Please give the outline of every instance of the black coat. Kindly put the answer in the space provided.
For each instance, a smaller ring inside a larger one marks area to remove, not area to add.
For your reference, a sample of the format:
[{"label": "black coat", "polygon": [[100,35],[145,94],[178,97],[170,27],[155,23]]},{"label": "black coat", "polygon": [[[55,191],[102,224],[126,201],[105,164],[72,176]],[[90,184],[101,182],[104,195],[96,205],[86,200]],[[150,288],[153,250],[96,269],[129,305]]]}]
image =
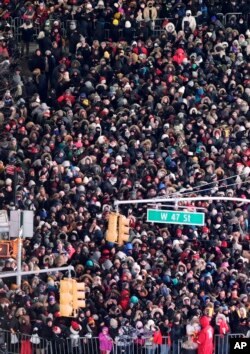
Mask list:
[{"label": "black coat", "polygon": [[52,46],[52,42],[50,38],[51,37],[46,36],[45,37],[37,40],[39,47],[40,51],[41,49],[42,54],[45,54],[46,49],[47,50],[51,50]]},{"label": "black coat", "polygon": [[39,332],[40,332],[39,335],[43,338],[49,340],[47,341],[51,341],[54,336],[54,334],[52,330],[52,327],[50,327],[47,325],[46,325],[42,328],[41,328]]},{"label": "black coat", "polygon": [[22,38],[21,36],[22,40],[22,41],[27,42],[31,42],[33,38],[34,30],[33,26],[31,25],[26,27],[26,26],[21,28]]},{"label": "black coat", "polygon": [[171,338],[172,342],[177,341],[182,338],[182,337],[184,334],[183,326],[179,325],[173,325],[173,326],[171,330]]},{"label": "black coat", "polygon": [[35,53],[31,59],[28,64],[30,71],[32,71],[37,68],[39,68],[41,71],[42,73],[45,69],[45,58],[42,56],[40,56],[36,54]]}]

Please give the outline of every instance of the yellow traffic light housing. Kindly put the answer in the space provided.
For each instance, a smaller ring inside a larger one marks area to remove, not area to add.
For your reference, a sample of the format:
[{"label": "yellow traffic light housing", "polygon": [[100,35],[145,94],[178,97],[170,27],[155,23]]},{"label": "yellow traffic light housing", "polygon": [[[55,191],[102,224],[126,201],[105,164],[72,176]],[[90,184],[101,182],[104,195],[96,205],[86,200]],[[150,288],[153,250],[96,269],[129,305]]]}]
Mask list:
[{"label": "yellow traffic light housing", "polygon": [[129,234],[130,226],[129,228],[130,222],[130,220],[124,216],[122,215],[119,216],[118,234],[118,243],[120,246],[124,244],[123,243],[128,241],[130,236]]},{"label": "yellow traffic light housing", "polygon": [[73,282],[73,310],[75,313],[77,312],[79,308],[85,308],[85,283],[79,283],[75,282],[74,284]]},{"label": "yellow traffic light housing", "polygon": [[18,254],[18,246],[19,242],[23,243],[22,242],[21,238],[17,239],[16,239],[12,241],[11,240],[11,245],[12,249],[11,254],[12,257],[17,258]]},{"label": "yellow traffic light housing", "polygon": [[0,241],[0,258],[5,258],[10,256],[10,247],[9,247],[10,245],[8,241]]},{"label": "yellow traffic light housing", "polygon": [[79,308],[84,308],[85,306],[85,283],[79,283],[74,279],[68,278],[60,281],[60,312],[61,316],[66,317],[76,317]]},{"label": "yellow traffic light housing", "polygon": [[118,236],[117,230],[118,226],[118,218],[119,214],[114,212],[112,212],[109,214],[108,223],[108,227],[106,235],[106,240],[109,242],[117,242]]},{"label": "yellow traffic light housing", "polygon": [[4,240],[0,240],[0,258],[6,258],[10,257],[17,258],[18,256],[18,246],[20,241],[22,244],[22,240],[20,238],[12,241]]},{"label": "yellow traffic light housing", "polygon": [[60,281],[60,312],[61,316],[66,317],[71,317],[73,313],[73,284],[74,280],[70,278],[66,279],[64,279]]}]

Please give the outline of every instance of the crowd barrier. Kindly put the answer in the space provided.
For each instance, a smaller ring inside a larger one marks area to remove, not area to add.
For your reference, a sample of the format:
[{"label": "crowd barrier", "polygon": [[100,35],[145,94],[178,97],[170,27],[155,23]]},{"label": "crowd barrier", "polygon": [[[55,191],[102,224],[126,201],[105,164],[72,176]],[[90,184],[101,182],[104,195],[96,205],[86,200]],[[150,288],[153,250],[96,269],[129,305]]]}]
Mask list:
[{"label": "crowd barrier", "polygon": [[[19,333],[11,333],[10,331],[0,330],[0,354],[4,353],[13,354],[94,354],[100,354],[99,341],[97,337],[92,337],[68,338],[64,339],[57,337],[53,340],[49,341],[37,336],[30,336]],[[163,337],[163,345],[157,345],[153,344],[151,338],[144,337],[143,340],[136,342],[133,338],[126,336],[120,336],[114,341],[112,353],[113,354],[184,354],[185,350],[182,347],[182,340],[172,344],[172,349],[167,345],[168,341],[166,337]],[[242,338],[243,334],[228,334],[224,336],[216,335],[214,337],[214,354],[228,354],[230,351],[230,338]]]},{"label": "crowd barrier", "polygon": [[215,335],[214,340],[214,354],[226,354],[230,353],[230,339],[233,338],[242,338],[243,336],[243,334],[226,334],[225,336],[217,335]]},{"label": "crowd barrier", "polygon": [[50,343],[45,339],[37,336],[27,335],[18,332],[14,333],[1,329],[0,330],[0,353],[7,354],[52,354],[51,352]]},{"label": "crowd barrier", "polygon": [[[165,32],[164,25],[166,20],[175,22],[175,18],[158,18],[154,21],[147,21],[143,20],[141,21],[137,21],[137,28],[132,30],[132,37],[136,40],[139,36],[144,27],[148,27],[151,32],[151,35],[155,37],[160,35]],[[244,14],[239,12],[240,13],[226,13],[228,14],[219,13],[215,14],[224,26],[228,26],[233,16],[237,20],[242,16],[249,26],[250,24],[250,14],[248,13]],[[13,31],[15,38],[19,40],[21,39],[21,28],[20,28],[24,21],[22,18],[18,17],[16,18],[9,18],[8,21]],[[77,24],[77,20],[68,20],[64,23],[61,23],[62,36],[66,37],[70,22],[75,21]],[[110,30],[110,23],[104,23],[104,31],[105,41],[110,37],[111,28]],[[43,26],[34,25],[34,40],[35,40],[39,32],[43,30]],[[120,39],[124,37],[124,29],[120,27],[119,32],[119,37]],[[97,22],[93,21],[92,26],[94,31]],[[56,19],[48,19],[51,25]]]}]

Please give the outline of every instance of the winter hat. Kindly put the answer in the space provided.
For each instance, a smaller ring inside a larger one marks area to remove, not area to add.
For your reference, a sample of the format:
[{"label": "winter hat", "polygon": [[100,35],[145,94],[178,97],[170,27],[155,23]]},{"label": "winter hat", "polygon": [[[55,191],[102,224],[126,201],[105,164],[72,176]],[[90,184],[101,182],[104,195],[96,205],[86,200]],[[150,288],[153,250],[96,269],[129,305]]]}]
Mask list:
[{"label": "winter hat", "polygon": [[110,321],[110,326],[113,328],[117,328],[118,326],[118,322],[115,318],[111,318]]},{"label": "winter hat", "polygon": [[88,324],[95,324],[95,321],[93,317],[89,317],[88,320]]},{"label": "winter hat", "polygon": [[57,326],[53,326],[53,328],[52,329],[55,334],[60,334],[61,332],[61,328]]},{"label": "winter hat", "polygon": [[76,331],[80,331],[81,327],[76,321],[72,321],[71,324],[70,330]]},{"label": "winter hat", "polygon": [[151,319],[149,319],[146,325],[146,326],[149,330],[150,328],[155,326],[155,322]]},{"label": "winter hat", "polygon": [[128,28],[126,29],[131,28],[131,22],[130,21],[126,21],[125,24],[125,28]]},{"label": "winter hat", "polygon": [[143,323],[141,321],[137,321],[136,324],[136,329],[142,329],[143,327]]}]

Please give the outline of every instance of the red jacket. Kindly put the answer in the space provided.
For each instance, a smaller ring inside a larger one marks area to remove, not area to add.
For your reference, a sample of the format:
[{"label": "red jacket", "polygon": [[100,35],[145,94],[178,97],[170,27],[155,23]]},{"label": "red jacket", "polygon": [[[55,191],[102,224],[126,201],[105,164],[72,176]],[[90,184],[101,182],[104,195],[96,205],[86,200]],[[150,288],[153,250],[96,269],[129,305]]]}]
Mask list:
[{"label": "red jacket", "polygon": [[122,307],[123,311],[127,311],[127,310],[129,306],[130,299],[130,295],[128,290],[125,289],[121,291],[121,296],[120,300],[119,305]]},{"label": "red jacket", "polygon": [[163,344],[163,340],[162,335],[160,331],[161,330],[158,330],[154,332],[153,339],[153,343],[156,344],[161,345]]},{"label": "red jacket", "polygon": [[223,320],[222,319],[219,325],[219,329],[220,335],[222,338],[223,336],[224,335],[229,332],[229,327],[227,323]]},{"label": "red jacket", "polygon": [[210,325],[210,320],[207,316],[203,316],[200,320],[200,322],[202,329],[199,334],[197,342],[198,344],[198,354],[213,354],[213,339],[214,331],[212,327]]},{"label": "red jacket", "polygon": [[185,51],[181,48],[178,48],[175,53],[172,59],[173,59],[173,61],[180,65],[181,64],[182,64],[185,58],[187,58]]}]

